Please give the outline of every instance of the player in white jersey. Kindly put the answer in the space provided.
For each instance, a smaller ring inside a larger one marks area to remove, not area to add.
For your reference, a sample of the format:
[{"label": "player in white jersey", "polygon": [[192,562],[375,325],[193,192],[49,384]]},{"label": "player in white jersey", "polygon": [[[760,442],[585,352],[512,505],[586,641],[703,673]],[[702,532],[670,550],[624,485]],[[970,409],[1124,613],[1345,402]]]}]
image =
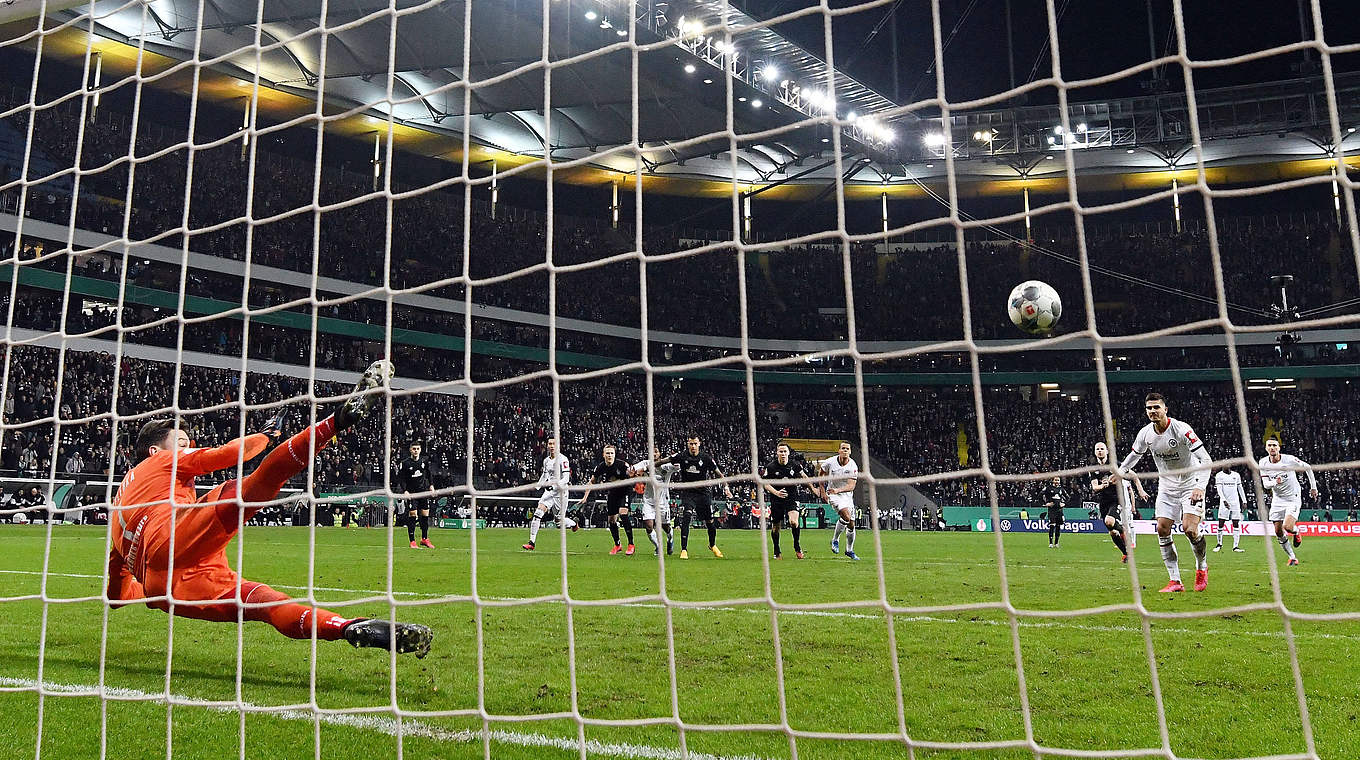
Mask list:
[{"label": "player in white jersey", "polygon": [[1223,470],[1215,475],[1214,482],[1219,498],[1217,513],[1217,544],[1212,551],[1217,552],[1222,550],[1224,522],[1228,520],[1233,538],[1233,552],[1245,551],[1240,548],[1241,524],[1246,497],[1241,476],[1233,470]]},{"label": "player in white jersey", "polygon": [[674,541],[670,511],[670,482],[675,473],[679,471],[680,466],[661,457],[659,449],[654,446],[652,458],[643,460],[631,466],[629,473],[629,477],[650,476],[651,480],[645,481],[645,489],[642,496],[642,518],[650,539],[654,546],[654,555],[659,557],[660,549],[658,527],[664,530],[667,537],[666,542],[667,554],[672,554]]},{"label": "player in white jersey", "polygon": [[1296,524],[1302,503],[1302,494],[1297,472],[1300,468],[1306,472],[1310,485],[1310,497],[1316,500],[1319,495],[1316,478],[1310,465],[1293,455],[1281,453],[1279,440],[1272,437],[1266,441],[1267,456],[1260,459],[1258,463],[1263,487],[1271,494],[1269,519],[1273,524],[1277,538],[1289,557],[1287,564],[1291,566],[1299,564],[1294,549],[1302,543],[1297,531]]},{"label": "player in white jersey", "polygon": [[567,516],[568,494],[571,478],[571,469],[568,459],[557,451],[557,438],[548,438],[547,443],[547,454],[542,464],[542,472],[537,485],[545,490],[539,500],[530,523],[530,534],[529,541],[521,547],[529,551],[534,550],[536,538],[540,528],[542,519],[552,508],[558,520],[573,532],[579,529],[575,520]]},{"label": "player in white jersey", "polygon": [[1150,423],[1139,432],[1128,455],[1119,468],[1120,477],[1131,477],[1133,468],[1149,451],[1153,455],[1159,474],[1155,511],[1160,549],[1171,581],[1160,592],[1184,592],[1172,532],[1176,522],[1181,521],[1183,531],[1190,542],[1196,558],[1195,591],[1207,589],[1207,541],[1198,530],[1205,515],[1205,488],[1209,481],[1211,459],[1205,447],[1189,424],[1169,417],[1164,397],[1158,393],[1149,393],[1145,398],[1145,411]]},{"label": "player in white jersey", "polygon": [[859,470],[857,463],[851,458],[851,444],[843,441],[839,447],[838,455],[821,460],[819,473],[828,477],[822,494],[836,510],[839,516],[831,543],[831,551],[839,554],[839,539],[843,532],[847,538],[845,556],[853,561],[859,559],[854,552],[854,544],[856,535],[855,520],[855,508],[853,496],[857,482]]}]

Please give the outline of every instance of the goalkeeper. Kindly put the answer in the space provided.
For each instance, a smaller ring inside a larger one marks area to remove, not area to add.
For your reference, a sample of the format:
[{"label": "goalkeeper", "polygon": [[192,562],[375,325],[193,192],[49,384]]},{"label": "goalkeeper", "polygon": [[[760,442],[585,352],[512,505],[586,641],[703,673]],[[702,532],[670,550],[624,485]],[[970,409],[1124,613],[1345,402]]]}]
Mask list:
[{"label": "goalkeeper", "polygon": [[114,499],[115,516],[109,521],[111,549],[108,564],[108,600],[116,608],[136,600],[182,617],[233,623],[239,619],[267,622],[284,635],[296,639],[311,638],[313,627],[319,640],[346,640],[356,647],[381,647],[425,657],[433,635],[427,626],[363,618],[346,619],[327,610],[299,604],[266,585],[240,578],[228,565],[224,550],[242,523],[277,495],[287,480],[304,470],[312,457],[331,442],[335,435],[362,419],[380,397],[366,392],[385,385],[394,372],[391,363],[382,359],[369,366],[354,389],[355,393],[332,415],[276,446],[250,475],[224,483],[197,500],[194,478],[255,458],[279,435],[284,415],[277,416],[262,433],[252,434],[211,449],[191,448],[188,436],[170,420],[152,420],[141,426],[136,443],[137,465],[125,476]]}]

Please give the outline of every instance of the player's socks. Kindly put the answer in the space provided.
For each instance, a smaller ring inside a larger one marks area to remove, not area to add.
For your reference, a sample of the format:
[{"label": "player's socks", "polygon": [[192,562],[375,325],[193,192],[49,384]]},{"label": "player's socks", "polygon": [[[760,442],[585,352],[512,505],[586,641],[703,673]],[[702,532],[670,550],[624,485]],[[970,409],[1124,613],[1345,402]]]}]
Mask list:
[{"label": "player's socks", "polygon": [[634,534],[631,516],[627,515],[623,515],[620,519],[622,523],[628,543],[630,546],[634,544]]},{"label": "player's socks", "polygon": [[535,512],[530,522],[529,529],[530,534],[529,543],[534,543],[541,526],[541,516],[539,513]]},{"label": "player's socks", "polygon": [[709,519],[707,528],[709,544],[711,549],[716,546],[716,541],[717,529],[713,519]]},{"label": "player's socks", "polygon": [[429,515],[423,514],[419,516],[419,522],[422,540],[428,540],[429,520]]},{"label": "player's socks", "polygon": [[1233,526],[1233,547],[1235,551],[1239,548],[1241,533],[1240,525],[1235,523]]},{"label": "player's socks", "polygon": [[1207,539],[1203,534],[1199,534],[1197,538],[1190,540],[1195,558],[1196,566],[1196,571],[1207,570]]},{"label": "player's socks", "polygon": [[1122,534],[1122,531],[1115,531],[1111,533],[1111,538],[1113,542],[1123,555],[1127,555],[1128,553],[1126,543]]},{"label": "player's socks", "polygon": [[680,524],[681,544],[682,553],[687,553],[687,548],[690,526],[690,520],[687,515],[682,517],[682,520]]},{"label": "player's socks", "polygon": [[846,537],[847,541],[846,548],[846,556],[853,556],[855,540],[857,533],[856,527],[853,522],[849,523],[847,523],[846,532]]},{"label": "player's socks", "polygon": [[771,538],[773,546],[773,553],[777,556],[781,554],[780,543],[780,537],[778,532],[771,531]]},{"label": "player's socks", "polygon": [[1057,523],[1052,526],[1053,530],[1053,542],[1055,547],[1058,547],[1062,528],[1062,523]]},{"label": "player's socks", "polygon": [[647,531],[647,537],[654,547],[659,550],[660,549],[657,528],[655,527]]},{"label": "player's socks", "polygon": [[1171,581],[1179,583],[1181,579],[1178,561],[1178,556],[1172,536],[1159,536],[1159,543],[1162,556]]},{"label": "player's socks", "polygon": [[415,540],[415,521],[408,517],[407,521],[408,535],[409,540],[414,546]]},{"label": "player's socks", "polygon": [[617,521],[609,522],[609,527],[614,544],[616,547],[620,545],[620,536],[619,527]]},{"label": "player's socks", "polygon": [[800,537],[801,528],[796,526],[791,528],[795,552],[800,553],[801,552]]},{"label": "player's socks", "polygon": [[[314,623],[319,640],[340,640],[344,628],[350,621],[335,613],[324,609],[292,602],[290,597],[262,583],[243,581],[240,589],[241,601],[250,606],[242,607],[241,612],[243,619],[268,623],[285,636],[295,639],[307,639],[311,637]],[[177,615],[210,619],[220,615],[223,620],[236,621],[235,604],[229,606],[197,607],[202,614],[183,615],[183,610],[177,607]],[[226,597],[234,600],[236,592],[234,588]],[[272,602],[288,602],[269,606],[258,606]]]},{"label": "player's socks", "polygon": [[838,544],[839,540],[845,529],[844,520],[839,518],[838,519],[834,529],[832,542]]},{"label": "player's socks", "polygon": [[1277,539],[1290,559],[1295,559],[1296,555],[1293,547],[1291,544],[1290,536],[1287,534]]}]

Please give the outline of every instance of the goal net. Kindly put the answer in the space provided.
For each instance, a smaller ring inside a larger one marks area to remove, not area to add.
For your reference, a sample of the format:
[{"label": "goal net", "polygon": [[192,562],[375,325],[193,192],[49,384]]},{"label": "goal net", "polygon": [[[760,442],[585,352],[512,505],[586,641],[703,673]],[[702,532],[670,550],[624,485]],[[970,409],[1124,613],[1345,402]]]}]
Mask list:
[{"label": "goal net", "polygon": [[[735,2],[688,0],[103,1],[7,0],[0,8],[0,266],[5,324],[0,426],[0,707],[4,755],[46,757],[340,755],[379,752],[405,757],[1322,758],[1356,755],[1353,696],[1360,601],[1354,593],[1354,392],[1358,260],[1352,155],[1360,122],[1359,36],[1346,7],[1300,2],[1298,35],[1233,19],[1176,1],[1096,13],[1069,3]],[[198,498],[167,532],[169,567],[140,568],[126,550],[139,531],[115,496],[146,454],[143,425],[167,418],[198,449],[279,427],[284,440],[321,422],[325,435],[298,444],[296,477],[213,528],[229,570],[194,553],[189,514],[227,504],[261,463],[254,451],[196,480]],[[435,632],[428,658],[328,641],[319,612],[291,639],[257,621],[291,602],[251,600],[257,583],[337,617],[408,621]],[[1007,314],[1012,287],[1032,280],[1057,292],[1053,335],[1020,333]],[[324,427],[374,360],[391,359],[397,377],[358,395],[379,400],[347,431]],[[183,585],[110,605],[123,573],[161,572]],[[1126,482],[1111,476],[1132,449],[1146,456]],[[571,465],[560,487],[545,469],[559,451]],[[1113,39],[1146,25],[1152,48]],[[1134,445],[1152,414],[1154,443]],[[225,597],[192,596],[211,580]]]}]

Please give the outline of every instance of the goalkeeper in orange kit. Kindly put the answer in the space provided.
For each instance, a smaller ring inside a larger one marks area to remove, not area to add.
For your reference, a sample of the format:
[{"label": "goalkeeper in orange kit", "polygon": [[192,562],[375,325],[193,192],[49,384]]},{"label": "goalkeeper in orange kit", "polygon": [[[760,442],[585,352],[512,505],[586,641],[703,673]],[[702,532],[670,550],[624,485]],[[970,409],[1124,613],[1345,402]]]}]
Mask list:
[{"label": "goalkeeper in orange kit", "polygon": [[252,434],[212,449],[192,448],[186,433],[171,420],[153,420],[143,425],[136,440],[137,465],[126,474],[113,501],[108,569],[108,600],[115,608],[136,600],[182,617],[232,623],[240,619],[267,622],[289,638],[343,639],[357,647],[381,647],[422,657],[429,652],[432,634],[427,626],[363,618],[348,619],[327,610],[294,602],[265,584],[243,579],[227,564],[225,549],[238,530],[263,504],[276,498],[285,482],[304,470],[314,454],[327,446],[336,434],[362,419],[380,397],[370,391],[386,385],[394,372],[391,363],[382,359],[370,365],[355,388],[355,393],[332,415],[276,446],[249,475],[223,483],[199,499],[194,488],[195,477],[234,466],[258,456],[279,433],[282,415],[272,421],[267,432]]}]

